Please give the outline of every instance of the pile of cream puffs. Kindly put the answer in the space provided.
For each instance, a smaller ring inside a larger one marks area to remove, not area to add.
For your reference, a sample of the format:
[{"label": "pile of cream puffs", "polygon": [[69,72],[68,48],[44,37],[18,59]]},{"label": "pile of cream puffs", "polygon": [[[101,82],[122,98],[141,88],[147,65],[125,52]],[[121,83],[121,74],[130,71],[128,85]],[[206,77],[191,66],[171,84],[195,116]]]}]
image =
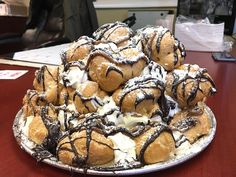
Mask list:
[{"label": "pile of cream puffs", "polygon": [[61,53],[62,64],[58,66],[44,66],[36,71],[32,89],[27,91],[23,99],[23,112],[24,122],[21,127],[23,134],[34,144],[32,148],[35,152],[35,157],[42,159],[54,156],[61,163],[80,168],[90,168],[106,170],[112,169],[121,170],[140,167],[147,165],[166,161],[178,155],[178,149],[187,144],[190,148],[198,139],[208,135],[211,127],[210,119],[206,110],[205,99],[216,92],[215,84],[206,69],[194,64],[183,64],[186,53],[183,44],[175,38],[169,30],[161,26],[147,26],[134,32],[126,24],[119,22],[104,24],[94,32],[92,38],[85,36],[81,37]]}]

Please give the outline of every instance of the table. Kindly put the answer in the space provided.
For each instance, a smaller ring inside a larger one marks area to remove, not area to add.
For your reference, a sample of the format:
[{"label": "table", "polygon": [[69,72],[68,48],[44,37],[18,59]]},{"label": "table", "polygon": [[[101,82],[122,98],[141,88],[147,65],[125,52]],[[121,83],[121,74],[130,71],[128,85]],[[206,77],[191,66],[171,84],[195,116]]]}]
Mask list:
[{"label": "table", "polygon": [[[222,62],[215,62],[211,57],[211,53],[189,52],[187,54],[186,63],[194,63],[198,64],[202,67],[206,67],[215,81],[217,87],[218,93],[214,96],[208,99],[208,103],[215,115],[218,123],[216,135],[212,143],[202,152],[194,158],[184,163],[172,168],[161,171],[138,176],[152,177],[156,176],[161,177],[172,177],[170,176],[181,177],[232,177],[236,176],[236,136],[235,129],[236,121],[235,117],[236,93],[236,63]],[[1,85],[0,90],[1,95],[0,96],[0,134],[1,138],[0,153],[0,176],[17,177],[56,177],[85,176],[82,174],[74,174],[70,172],[55,168],[43,163],[39,163],[29,155],[22,150],[20,148],[15,141],[12,130],[12,123],[16,114],[21,107],[23,97],[27,89],[32,88],[32,84],[34,77],[35,68],[23,66],[19,66],[0,64],[0,69],[26,69],[30,71],[28,73],[16,80],[0,80]]]}]

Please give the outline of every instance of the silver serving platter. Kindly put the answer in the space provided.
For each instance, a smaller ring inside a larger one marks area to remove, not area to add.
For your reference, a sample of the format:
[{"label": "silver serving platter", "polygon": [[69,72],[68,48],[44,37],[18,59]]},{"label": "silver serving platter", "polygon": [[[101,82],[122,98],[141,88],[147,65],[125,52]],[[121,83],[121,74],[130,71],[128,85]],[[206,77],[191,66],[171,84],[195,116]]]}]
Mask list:
[{"label": "silver serving platter", "polygon": [[[167,161],[158,163],[151,165],[147,165],[143,167],[139,168],[129,169],[125,170],[121,170],[107,171],[87,169],[86,174],[98,175],[111,176],[115,176],[119,175],[123,176],[128,175],[135,175],[148,173],[158,171],[172,167],[180,164],[194,157],[204,150],[212,141],[215,135],[217,122],[214,115],[210,108],[206,106],[206,109],[209,115],[209,118],[211,122],[211,126],[210,133],[207,135],[201,138],[191,146],[191,149],[183,155],[178,155],[171,159]],[[32,157],[35,152],[32,149],[29,144],[31,143],[32,144],[28,138],[21,133],[20,128],[21,122],[23,121],[24,117],[21,109],[17,114],[14,120],[13,127],[13,132],[16,139],[21,148],[31,155]],[[62,169],[79,173],[85,173],[85,170],[82,168],[78,168],[63,164],[55,158],[53,156],[52,158],[43,160],[41,161],[52,166]]]}]

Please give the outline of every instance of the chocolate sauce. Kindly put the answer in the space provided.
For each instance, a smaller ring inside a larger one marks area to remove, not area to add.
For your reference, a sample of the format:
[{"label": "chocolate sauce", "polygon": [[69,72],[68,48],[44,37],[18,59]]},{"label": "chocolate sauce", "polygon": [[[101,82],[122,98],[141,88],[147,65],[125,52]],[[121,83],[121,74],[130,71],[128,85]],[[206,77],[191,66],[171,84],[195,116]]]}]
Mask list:
[{"label": "chocolate sauce", "polygon": [[182,135],[177,139],[175,140],[176,144],[175,142],[175,147],[177,148],[183,144],[185,142],[189,140],[183,135]]},{"label": "chocolate sauce", "polygon": [[[164,29],[159,32],[158,31],[157,37],[158,35],[157,39],[156,46],[157,53],[160,53],[160,47],[162,39],[167,32],[171,33],[170,32],[167,28],[164,28]],[[173,37],[173,35],[170,36]]]},{"label": "chocolate sauce", "polygon": [[36,158],[37,161],[39,162],[45,159],[50,159],[54,157],[55,156],[44,147],[42,145],[38,145],[32,149],[34,152],[32,155],[35,159]]},{"label": "chocolate sauce", "polygon": [[78,96],[83,104],[89,112],[90,110],[88,106],[87,108],[86,102],[90,102],[90,101],[95,103],[100,106],[103,106],[104,104],[100,98],[96,96],[86,97],[85,97],[78,91],[76,91],[73,97],[73,101],[75,101],[75,98]]},{"label": "chocolate sauce", "polygon": [[[119,107],[122,108],[122,105],[124,100],[127,95],[133,91],[141,89],[158,89],[162,91],[164,88],[164,83],[158,79],[154,78],[150,76],[151,77],[145,77],[138,79],[135,80],[133,84],[132,81],[133,81],[132,79],[128,81],[122,91],[122,93],[120,97],[119,103]],[[142,101],[148,99],[153,98],[153,94],[151,97],[149,94],[143,94],[144,97],[140,99],[138,98],[136,99],[135,104],[136,105],[140,103],[140,101]]]},{"label": "chocolate sauce", "polygon": [[[121,42],[130,38],[133,34],[133,33],[129,27],[125,23],[115,22],[116,23],[111,23],[103,25],[96,30],[93,34],[94,38],[97,40],[102,40],[109,41],[109,38],[113,33],[115,31],[119,28],[126,28],[128,33],[128,35],[123,36],[123,37],[122,39],[121,36],[116,37],[119,39],[120,37],[121,39],[115,42],[117,43],[117,44]],[[106,34],[108,35],[105,35]]]},{"label": "chocolate sauce", "polygon": [[142,97],[138,96],[136,97],[134,105],[135,106],[135,110],[136,108],[142,101],[147,100],[152,100],[154,103],[155,98],[156,97],[152,94],[145,93],[147,92],[142,89],[140,89],[142,94]]},{"label": "chocolate sauce", "polygon": [[112,66],[108,66],[108,68],[106,72],[106,78],[110,72],[113,71],[114,71],[120,74],[122,77],[123,79],[123,73],[119,68]]},{"label": "chocolate sauce", "polygon": [[188,117],[186,118],[178,121],[173,124],[174,127],[181,132],[185,132],[195,126],[197,126],[195,125],[199,122],[198,121],[196,117]]},{"label": "chocolate sauce", "polygon": [[[174,98],[177,99],[177,90],[180,85],[181,85],[182,94],[183,98],[186,98],[187,104],[189,104],[196,98],[198,91],[203,92],[200,87],[200,84],[204,82],[210,82],[210,83],[214,89],[215,87],[215,85],[211,78],[207,75],[207,70],[205,69],[199,70],[194,72],[197,72],[195,77],[190,76],[189,73],[191,69],[191,65],[188,65],[187,71],[184,77],[181,80],[179,77],[175,72],[172,72],[173,80],[172,89],[171,87],[172,93]],[[186,94],[186,89],[185,89],[187,84],[191,84],[192,82],[193,86],[189,94]],[[209,94],[212,94],[211,89],[210,91],[209,89]]]},{"label": "chocolate sauce", "polygon": [[47,150],[53,154],[55,154],[56,148],[60,134],[60,125],[59,121],[52,121],[48,116],[48,107],[46,106],[41,108],[41,113],[40,115],[44,124],[48,131],[48,135],[43,142],[43,145]]},{"label": "chocolate sauce", "polygon": [[142,164],[144,165],[145,164],[144,155],[146,150],[148,146],[156,140],[162,132],[167,132],[171,134],[173,137],[172,132],[167,126],[166,126],[162,124],[159,124],[155,126],[156,130],[149,136],[142,146],[139,154],[138,158],[141,163]]}]

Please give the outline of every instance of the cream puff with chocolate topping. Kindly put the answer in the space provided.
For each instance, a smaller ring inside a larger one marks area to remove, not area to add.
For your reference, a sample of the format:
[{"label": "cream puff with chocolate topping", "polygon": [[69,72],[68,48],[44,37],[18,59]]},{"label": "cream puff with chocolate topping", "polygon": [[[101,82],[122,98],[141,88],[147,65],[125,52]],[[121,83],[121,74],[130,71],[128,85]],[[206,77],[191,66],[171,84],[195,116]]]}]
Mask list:
[{"label": "cream puff with chocolate topping", "polygon": [[174,70],[167,75],[166,80],[167,80],[166,85],[166,90],[167,94],[171,96],[174,100],[176,100],[181,108],[189,107],[194,106],[198,103],[196,102],[202,101],[209,96],[215,93],[216,91],[215,85],[212,79],[205,68],[201,68],[197,65],[184,64]]},{"label": "cream puff with chocolate topping", "polygon": [[96,82],[88,81],[79,85],[79,86],[75,92],[73,97],[73,101],[76,108],[79,113],[83,114],[91,112],[95,112],[98,108],[98,107],[103,105],[103,98],[107,95],[106,92],[105,92],[101,90]]},{"label": "cream puff with chocolate topping", "polygon": [[164,90],[164,83],[157,79],[152,77],[151,75],[147,75],[145,76],[140,77],[136,77],[134,78],[129,80],[122,89],[119,89],[114,92],[113,97],[113,98],[116,103],[120,108],[122,112],[134,112],[151,117],[155,116],[155,114],[161,114],[160,108],[158,103],[157,101],[163,92]]},{"label": "cream puff with chocolate topping", "polygon": [[63,63],[74,61],[77,61],[81,60],[86,59],[86,58],[94,47],[95,40],[86,36],[81,36],[78,40],[72,43],[61,55]]},{"label": "cream puff with chocolate topping", "polygon": [[126,47],[114,51],[106,49],[99,48],[92,51],[88,60],[87,67],[88,72],[90,77],[93,81],[97,82],[102,89],[109,92],[116,90],[120,85],[127,81],[127,80],[140,75],[143,69],[148,63],[148,58],[144,54],[134,47]]},{"label": "cream puff with chocolate topping", "polygon": [[60,78],[59,76],[61,72],[61,67],[55,66],[46,66],[46,65],[37,70],[35,74],[36,75],[34,80],[33,83],[34,88],[40,93],[41,93],[45,100],[48,102],[55,104],[55,105],[58,104],[59,95],[60,93],[61,87],[59,83]]},{"label": "cream puff with chocolate topping", "polygon": [[193,143],[201,137],[208,134],[210,131],[211,125],[209,115],[206,110],[206,105],[203,103],[199,103],[198,105],[193,108],[181,111],[176,114],[175,115],[171,121],[170,124],[171,129],[174,131],[178,131],[184,135],[191,144]]},{"label": "cream puff with chocolate topping", "polygon": [[121,46],[126,46],[126,44],[130,38],[133,34],[133,33],[132,29],[129,28],[127,24],[119,22],[114,22],[116,23],[111,23],[105,24],[100,27],[93,33],[93,37],[98,41],[105,42],[112,42],[116,44],[116,45],[120,47]]},{"label": "cream puff with chocolate topping", "polygon": [[153,164],[158,162],[162,162],[168,160],[174,152],[175,148],[175,142],[172,134],[170,130],[166,126],[162,124],[158,124],[153,127],[151,127],[148,129],[142,134],[136,138],[135,137],[136,147],[136,153],[141,163],[146,164]]},{"label": "cream puff with chocolate topping", "polygon": [[181,65],[183,61],[186,54],[185,49],[182,43],[176,39],[174,37],[168,29],[161,26],[153,27],[155,26],[148,26],[138,30],[138,34],[141,38],[142,46],[143,50],[147,56],[164,67],[167,71],[170,71],[177,67]]},{"label": "cream puff with chocolate topping", "polygon": [[82,131],[75,132],[70,135],[67,135],[62,138],[59,142],[57,148],[57,156],[59,160],[65,164],[71,165],[74,166],[79,166],[79,167],[88,165],[92,166],[97,165],[102,165],[111,162],[114,158],[114,154],[113,145],[112,141],[100,133],[94,130],[88,131],[84,130],[80,130]]},{"label": "cream puff with chocolate topping", "polygon": [[34,90],[27,90],[27,92],[24,97],[23,100],[23,106],[22,111],[23,109],[23,114],[27,117],[33,115],[39,114],[40,113],[40,109],[42,105],[43,106],[47,104],[47,102],[42,95],[40,95],[38,91]]},{"label": "cream puff with chocolate topping", "polygon": [[37,114],[32,116],[26,117],[26,123],[24,124],[23,131],[28,138],[36,144],[38,145],[42,145],[44,147],[49,151],[54,152],[56,147],[57,141],[60,134],[60,125],[57,119],[57,115],[55,118],[55,113],[50,106],[42,106],[41,109],[40,114]]}]

